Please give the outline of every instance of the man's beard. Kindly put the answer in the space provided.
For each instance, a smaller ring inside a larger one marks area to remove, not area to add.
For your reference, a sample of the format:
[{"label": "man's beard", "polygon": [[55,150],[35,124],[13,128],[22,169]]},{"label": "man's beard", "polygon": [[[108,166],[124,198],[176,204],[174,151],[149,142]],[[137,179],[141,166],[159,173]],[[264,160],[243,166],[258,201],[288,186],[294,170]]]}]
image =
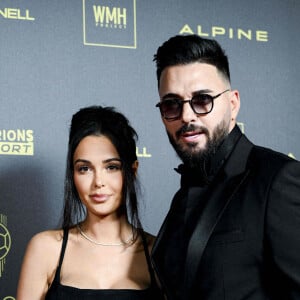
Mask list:
[{"label": "man's beard", "polygon": [[208,168],[210,164],[211,159],[215,154],[217,150],[227,136],[229,132],[229,125],[224,120],[217,125],[213,131],[211,137],[206,127],[200,126],[196,126],[192,124],[188,125],[184,125],[181,129],[176,132],[176,136],[179,137],[182,133],[190,131],[201,130],[202,133],[206,135],[207,139],[206,145],[201,149],[197,149],[197,143],[188,143],[183,146],[177,143],[171,135],[167,132],[169,140],[180,159],[182,160],[185,165],[191,168],[196,168],[202,170],[203,173],[206,173]]}]

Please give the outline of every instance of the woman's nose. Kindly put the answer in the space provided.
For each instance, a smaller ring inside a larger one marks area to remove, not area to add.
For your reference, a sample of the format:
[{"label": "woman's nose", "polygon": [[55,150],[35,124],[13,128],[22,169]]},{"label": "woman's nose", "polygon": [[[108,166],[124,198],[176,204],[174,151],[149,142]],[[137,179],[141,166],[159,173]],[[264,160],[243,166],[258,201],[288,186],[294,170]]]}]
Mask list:
[{"label": "woman's nose", "polygon": [[104,180],[102,174],[101,175],[99,170],[98,172],[96,172],[94,181],[96,189],[97,188],[105,187],[104,186]]}]

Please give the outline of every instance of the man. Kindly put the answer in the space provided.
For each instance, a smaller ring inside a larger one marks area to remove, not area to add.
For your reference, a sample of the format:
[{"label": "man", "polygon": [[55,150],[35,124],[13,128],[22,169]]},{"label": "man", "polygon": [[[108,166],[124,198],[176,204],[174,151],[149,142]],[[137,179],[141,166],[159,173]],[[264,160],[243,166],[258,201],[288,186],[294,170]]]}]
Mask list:
[{"label": "man", "polygon": [[223,50],[216,41],[192,35],[174,37],[165,42],[158,50],[155,56],[160,102],[156,105],[159,109],[170,141],[183,163],[177,170],[181,175],[181,187],[174,197],[168,214],[159,232],[152,254],[153,263],[168,299],[233,300],[271,300],[300,299],[300,163],[284,155],[271,150],[253,145],[241,132],[236,123],[240,105],[239,91],[231,89],[228,59]]}]

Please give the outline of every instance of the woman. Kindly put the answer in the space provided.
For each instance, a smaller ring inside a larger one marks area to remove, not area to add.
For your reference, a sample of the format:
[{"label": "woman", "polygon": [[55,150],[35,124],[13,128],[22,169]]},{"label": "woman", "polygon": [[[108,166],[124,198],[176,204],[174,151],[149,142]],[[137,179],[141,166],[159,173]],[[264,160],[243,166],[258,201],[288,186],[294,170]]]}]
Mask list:
[{"label": "woman", "polygon": [[155,237],[143,231],[139,218],[135,183],[138,164],[136,153],[136,142],[137,134],[125,117],[113,108],[97,106],[80,109],[73,117],[70,130],[65,182],[64,211],[62,229],[42,232],[34,236],[29,243],[25,255],[20,275],[17,294],[17,300],[54,299],[116,299],[120,300],[124,299],[162,299],[161,292],[157,287],[149,256]]}]

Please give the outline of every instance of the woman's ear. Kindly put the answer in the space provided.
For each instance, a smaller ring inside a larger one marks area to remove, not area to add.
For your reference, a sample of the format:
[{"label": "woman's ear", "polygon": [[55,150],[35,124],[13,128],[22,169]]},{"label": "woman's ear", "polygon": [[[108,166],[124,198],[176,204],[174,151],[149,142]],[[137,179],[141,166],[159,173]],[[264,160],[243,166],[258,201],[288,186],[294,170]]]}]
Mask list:
[{"label": "woman's ear", "polygon": [[134,163],[132,164],[132,168],[136,177],[137,173],[137,172],[139,164],[138,160],[134,161]]}]

